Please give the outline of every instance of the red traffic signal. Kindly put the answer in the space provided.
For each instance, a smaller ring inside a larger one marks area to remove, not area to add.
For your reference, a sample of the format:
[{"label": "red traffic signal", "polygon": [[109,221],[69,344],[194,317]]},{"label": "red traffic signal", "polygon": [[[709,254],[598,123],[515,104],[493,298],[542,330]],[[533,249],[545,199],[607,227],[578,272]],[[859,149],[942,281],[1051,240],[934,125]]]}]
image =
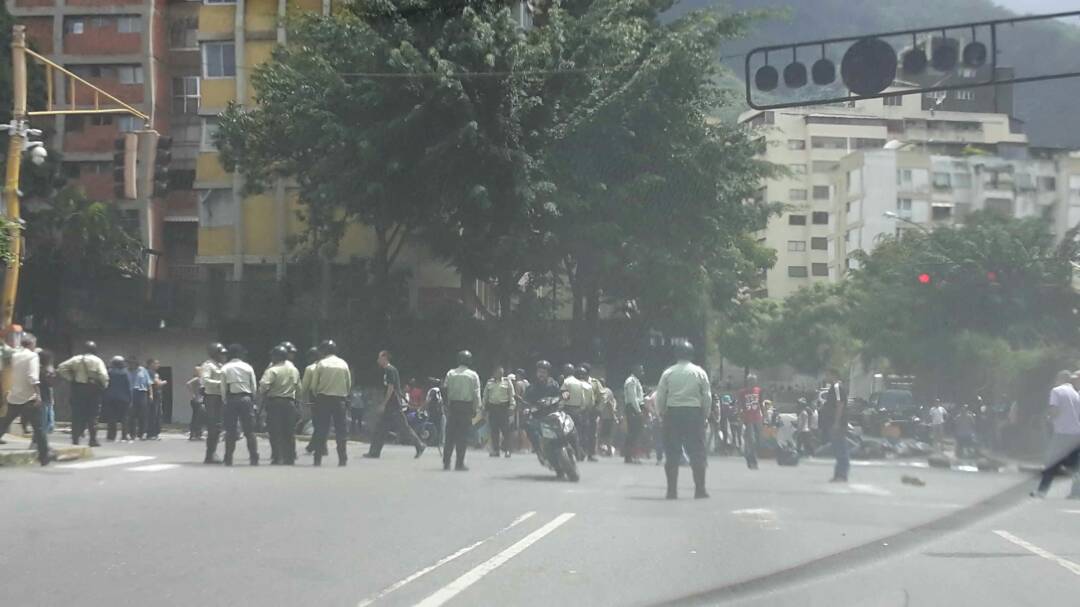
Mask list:
[{"label": "red traffic signal", "polygon": [[919,283],[924,285],[928,285],[932,283],[932,277],[929,273],[923,272],[918,275],[917,279]]}]

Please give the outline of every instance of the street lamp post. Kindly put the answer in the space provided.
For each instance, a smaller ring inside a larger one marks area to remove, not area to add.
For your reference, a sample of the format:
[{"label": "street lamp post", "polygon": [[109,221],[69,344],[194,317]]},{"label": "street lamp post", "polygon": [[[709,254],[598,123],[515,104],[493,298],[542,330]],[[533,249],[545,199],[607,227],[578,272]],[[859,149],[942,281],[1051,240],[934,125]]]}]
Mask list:
[{"label": "street lamp post", "polygon": [[930,231],[924,226],[911,220],[901,216],[897,213],[893,211],[884,211],[883,216],[887,218],[903,222],[913,226],[921,231],[925,234],[930,234]]}]

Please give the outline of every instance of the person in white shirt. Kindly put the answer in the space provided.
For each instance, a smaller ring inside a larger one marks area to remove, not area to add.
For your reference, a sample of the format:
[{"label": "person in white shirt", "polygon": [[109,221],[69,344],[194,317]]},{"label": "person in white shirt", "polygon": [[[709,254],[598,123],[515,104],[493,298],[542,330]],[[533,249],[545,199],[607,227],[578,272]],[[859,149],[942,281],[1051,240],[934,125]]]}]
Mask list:
[{"label": "person in white shirt", "polygon": [[233,344],[228,349],[229,360],[221,369],[222,390],[225,397],[224,419],[226,432],[224,464],[228,466],[233,465],[233,456],[238,436],[238,425],[242,428],[246,441],[251,465],[256,466],[259,462],[259,457],[256,439],[254,432],[254,403],[253,398],[256,392],[257,380],[253,368],[242,359],[246,356],[246,350],[240,344]]},{"label": "person in white shirt", "polygon": [[40,360],[36,348],[36,339],[31,333],[24,333],[20,341],[21,348],[14,351],[10,361],[10,388],[7,394],[8,412],[0,421],[0,437],[6,432],[14,419],[22,417],[28,420],[32,430],[33,443],[36,447],[40,464],[45,467],[49,461],[49,449],[40,408],[42,403],[39,387],[40,381]]},{"label": "person in white shirt", "polygon": [[1050,392],[1048,405],[1050,409],[1049,414],[1054,429],[1047,452],[1046,463],[1038,488],[1030,496],[1037,498],[1045,498],[1059,467],[1064,466],[1074,470],[1074,480],[1069,499],[1080,499],[1080,394],[1077,389],[1080,385],[1080,372],[1060,371],[1057,375],[1055,386]]},{"label": "person in white shirt", "polygon": [[929,412],[933,445],[940,450],[944,447],[944,431],[947,412],[940,400],[936,400],[934,405]]}]

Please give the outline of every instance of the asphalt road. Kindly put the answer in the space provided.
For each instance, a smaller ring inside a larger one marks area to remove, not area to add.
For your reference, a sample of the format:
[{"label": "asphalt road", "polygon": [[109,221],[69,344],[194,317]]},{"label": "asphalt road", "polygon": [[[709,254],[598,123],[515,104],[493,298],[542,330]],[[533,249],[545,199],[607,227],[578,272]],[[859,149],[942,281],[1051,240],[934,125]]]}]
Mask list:
[{"label": "asphalt road", "polygon": [[[334,455],[317,470],[305,457],[297,467],[203,466],[201,445],[171,434],[159,442],[107,445],[93,459],[71,464],[0,470],[0,580],[0,602],[16,605],[422,605],[651,605],[655,604],[822,605],[1074,605],[1080,589],[1080,502],[1064,500],[1065,478],[1044,502],[1022,498],[1032,481],[1018,473],[971,473],[879,465],[854,467],[849,486],[828,484],[829,462],[810,462],[788,469],[767,461],[754,473],[735,458],[712,458],[708,474],[712,500],[693,500],[688,469],[683,472],[683,500],[665,501],[662,469],[653,465],[627,466],[614,458],[583,466],[580,484],[557,482],[527,454],[499,460],[471,452],[469,472],[443,472],[435,449],[415,461],[409,447],[388,447],[378,462],[358,457],[367,445],[351,444],[351,465],[338,469]],[[924,488],[900,483],[905,473],[925,480]]]}]

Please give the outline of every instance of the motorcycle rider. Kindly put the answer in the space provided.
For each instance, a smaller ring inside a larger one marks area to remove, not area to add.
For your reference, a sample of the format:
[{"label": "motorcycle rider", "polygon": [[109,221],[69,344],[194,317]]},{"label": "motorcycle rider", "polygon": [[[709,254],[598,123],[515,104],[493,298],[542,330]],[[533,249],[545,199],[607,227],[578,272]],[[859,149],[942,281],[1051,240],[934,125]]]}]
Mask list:
[{"label": "motorcycle rider", "polygon": [[[530,405],[537,405],[541,400],[561,396],[560,386],[551,376],[552,364],[546,360],[538,360],[535,366],[535,375],[536,381],[529,384],[525,391],[524,400]],[[532,432],[527,431],[527,435],[534,451],[539,448],[538,439]]]},{"label": "motorcycle rider", "polygon": [[677,499],[677,484],[680,462],[684,448],[689,458],[695,485],[695,499],[709,498],[705,488],[705,475],[706,459],[704,435],[706,420],[712,401],[710,383],[706,372],[691,361],[694,352],[692,344],[687,341],[676,343],[674,350],[676,363],[667,369],[662,375],[656,391],[656,407],[663,420],[664,446],[666,453],[665,471],[667,479],[667,499]]}]

